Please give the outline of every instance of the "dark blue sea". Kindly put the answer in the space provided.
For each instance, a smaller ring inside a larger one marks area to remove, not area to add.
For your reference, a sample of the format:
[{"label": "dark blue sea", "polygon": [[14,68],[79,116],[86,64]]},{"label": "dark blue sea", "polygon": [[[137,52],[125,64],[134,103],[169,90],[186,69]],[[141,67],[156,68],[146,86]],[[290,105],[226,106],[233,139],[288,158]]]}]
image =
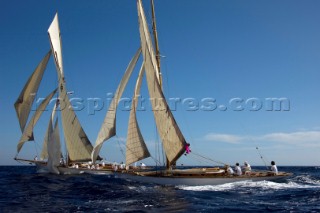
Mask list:
[{"label": "dark blue sea", "polygon": [[236,183],[211,186],[192,187],[182,186],[173,187],[148,184],[143,184],[106,175],[67,175],[63,176],[47,174],[37,174],[35,168],[30,166],[0,166],[0,212],[125,212],[270,212],[320,212],[320,167],[278,167],[280,171],[291,172],[295,175],[286,180],[279,182],[262,181],[258,182],[245,181]]}]

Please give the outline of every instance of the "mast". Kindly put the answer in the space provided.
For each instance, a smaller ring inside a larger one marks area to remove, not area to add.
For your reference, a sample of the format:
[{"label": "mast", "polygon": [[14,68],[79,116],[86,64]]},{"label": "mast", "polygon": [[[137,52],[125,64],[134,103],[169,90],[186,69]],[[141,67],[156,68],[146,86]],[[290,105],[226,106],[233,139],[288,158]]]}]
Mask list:
[{"label": "mast", "polygon": [[[156,24],[155,11],[154,4],[154,0],[151,0],[152,19],[153,39],[154,37],[155,50],[157,66],[158,68],[159,82],[161,89],[163,89],[162,78],[161,68],[160,61],[160,53],[158,41],[158,38]],[[166,166],[169,170],[169,165],[170,163],[167,157],[168,156],[165,156],[166,160]],[[175,164],[174,162],[173,164]]]},{"label": "mast", "polygon": [[155,48],[156,58],[158,70],[159,79],[159,83],[162,89],[162,75],[160,67],[160,54],[158,40],[156,24],[155,11],[154,6],[154,2],[155,1],[151,0],[152,18],[152,25],[153,33]]}]

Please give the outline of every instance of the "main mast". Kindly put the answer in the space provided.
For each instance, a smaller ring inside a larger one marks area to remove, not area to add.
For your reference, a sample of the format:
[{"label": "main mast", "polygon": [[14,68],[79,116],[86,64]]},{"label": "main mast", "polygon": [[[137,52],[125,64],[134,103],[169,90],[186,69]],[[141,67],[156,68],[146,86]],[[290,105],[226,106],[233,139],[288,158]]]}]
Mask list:
[{"label": "main mast", "polygon": [[[155,1],[151,0],[152,18],[152,23],[153,35],[155,47],[156,60],[158,69],[159,81],[159,82],[161,89],[163,88],[162,81],[162,76],[160,62],[160,55],[158,39],[156,24],[155,11],[154,6],[154,2]],[[170,164],[170,163],[167,157],[166,158],[166,166],[169,170]]]},{"label": "main mast", "polygon": [[159,83],[162,89],[162,76],[160,66],[160,54],[158,40],[156,25],[155,11],[154,6],[154,2],[155,1],[151,0],[152,18],[152,25],[155,48],[156,57],[157,65],[159,73]]}]

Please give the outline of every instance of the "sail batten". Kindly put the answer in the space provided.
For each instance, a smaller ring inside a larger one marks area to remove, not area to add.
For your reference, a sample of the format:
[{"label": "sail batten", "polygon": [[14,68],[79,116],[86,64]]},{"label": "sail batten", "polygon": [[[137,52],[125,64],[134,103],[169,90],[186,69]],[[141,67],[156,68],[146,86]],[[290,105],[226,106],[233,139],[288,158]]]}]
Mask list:
[{"label": "sail batten", "polygon": [[41,61],[28,80],[14,105],[19,121],[20,127],[22,132],[23,132],[27,122],[31,109],[33,103],[41,81],[48,62],[50,58],[51,54],[51,50],[50,50]]},{"label": "sail batten", "polygon": [[102,125],[98,134],[94,148],[91,157],[93,162],[95,162],[97,158],[102,147],[103,143],[116,134],[116,112],[119,101],[122,96],[124,90],[141,53],[141,48],[139,48],[136,53],[135,55],[130,62],[120,83],[117,89],[114,97],[110,105]]},{"label": "sail batten", "polygon": [[160,83],[159,76],[159,72],[155,55],[151,40],[150,32],[149,31],[146,20],[142,5],[141,0],[137,1],[139,23],[139,27],[141,43],[143,58],[144,56],[145,69],[149,94],[152,101],[151,102],[154,115],[158,132],[160,136],[168,161],[169,165],[174,164],[178,158],[182,155],[185,149],[186,141],[179,128],[167,103],[161,88]]},{"label": "sail batten", "polygon": [[24,143],[28,141],[34,140],[33,129],[36,124],[41,116],[43,112],[46,108],[50,101],[53,97],[57,90],[56,88],[55,90],[48,95],[41,103],[36,111],[33,115],[25,129],[21,137],[17,146],[17,152],[19,153]]},{"label": "sail batten", "polygon": [[126,151],[126,164],[128,165],[151,156],[147,148],[140,130],[136,116],[136,110],[142,82],[142,80],[144,73],[144,64],[142,64],[136,84],[130,113],[129,120],[127,136]]}]

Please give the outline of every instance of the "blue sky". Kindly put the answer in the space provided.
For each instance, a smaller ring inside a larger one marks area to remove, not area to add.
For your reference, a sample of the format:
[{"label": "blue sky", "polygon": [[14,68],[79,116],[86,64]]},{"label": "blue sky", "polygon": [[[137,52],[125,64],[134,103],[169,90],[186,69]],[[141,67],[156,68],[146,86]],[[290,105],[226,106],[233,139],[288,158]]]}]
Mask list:
[{"label": "blue sky", "polygon": [[[204,98],[214,99],[217,106],[224,105],[227,109],[219,108],[209,111],[189,109],[186,102],[177,104],[177,109],[173,112],[180,127],[186,138],[191,144],[191,151],[230,164],[247,160],[253,165],[264,165],[256,150],[257,146],[267,162],[274,160],[280,165],[319,165],[320,141],[320,26],[320,2],[315,0],[305,1],[249,0],[245,1],[179,0],[155,0],[158,33],[164,80],[164,91],[167,98],[179,98],[185,101],[191,98],[201,104]],[[124,71],[140,44],[137,14],[136,1],[34,1],[2,0],[0,11],[0,58],[1,79],[0,84],[0,127],[1,137],[0,165],[17,164],[13,159],[16,153],[16,146],[21,134],[13,105],[27,79],[42,58],[50,48],[47,31],[56,11],[58,11],[62,38],[64,67],[68,90],[75,92],[73,96],[85,99],[99,97],[107,103],[107,93],[115,91]],[[124,159],[119,147],[125,141],[129,111],[119,110],[117,116],[118,136],[103,145],[101,155],[111,161]],[[86,109],[76,112],[90,140],[94,143],[107,109],[106,106],[91,116]],[[138,120],[150,151],[154,156],[157,137],[151,110],[138,113]],[[19,156],[33,158],[35,150],[40,150],[49,112],[45,112],[39,123],[39,128],[35,131],[36,143],[31,142],[25,145],[23,150]],[[53,61],[51,58],[37,97],[44,97],[55,88],[57,79]],[[290,110],[268,110],[267,98],[285,98],[290,104]],[[124,97],[131,97],[138,72],[137,68],[124,93]],[[202,165],[191,156],[183,156],[178,163]],[[262,106],[260,110],[253,110],[250,100],[258,101]],[[146,82],[144,81],[141,93],[143,97],[148,98]],[[229,100],[244,100],[240,105],[244,109],[240,111],[234,110],[238,103]],[[150,22],[149,1],[143,1]],[[154,162],[150,159],[145,161],[150,165]]]}]

